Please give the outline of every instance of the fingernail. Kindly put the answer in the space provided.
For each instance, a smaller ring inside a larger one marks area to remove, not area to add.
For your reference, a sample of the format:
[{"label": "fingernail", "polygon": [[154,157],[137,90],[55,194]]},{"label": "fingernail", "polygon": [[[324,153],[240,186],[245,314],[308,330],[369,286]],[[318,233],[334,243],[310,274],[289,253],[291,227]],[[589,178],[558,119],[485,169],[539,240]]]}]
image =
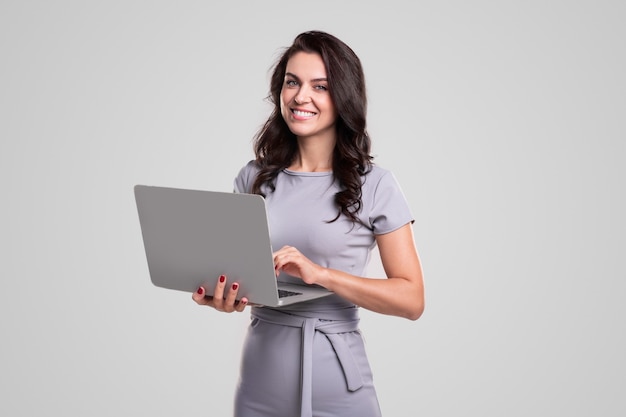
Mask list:
[{"label": "fingernail", "polygon": [[219,278],[219,282],[222,283],[225,281],[225,276],[223,275],[222,274]]},{"label": "fingernail", "polygon": [[245,305],[246,303],[247,305],[248,300],[247,299],[243,299],[242,298],[241,303]]},{"label": "fingernail", "polygon": [[200,286],[197,290],[197,292],[200,296],[201,295],[204,293],[204,289],[201,287]]},{"label": "fingernail", "polygon": [[235,282],[232,286],[232,290],[237,290],[238,288],[238,284],[236,283]]}]

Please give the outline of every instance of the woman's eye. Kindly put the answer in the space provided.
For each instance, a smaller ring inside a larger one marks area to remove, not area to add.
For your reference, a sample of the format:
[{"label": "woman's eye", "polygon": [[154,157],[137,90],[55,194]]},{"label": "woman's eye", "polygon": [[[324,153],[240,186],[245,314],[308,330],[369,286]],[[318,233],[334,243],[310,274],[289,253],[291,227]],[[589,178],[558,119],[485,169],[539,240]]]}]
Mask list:
[{"label": "woman's eye", "polygon": [[327,91],[328,89],[328,87],[324,85],[319,85],[315,86],[316,89],[322,91]]},{"label": "woman's eye", "polygon": [[291,87],[296,86],[297,86],[297,82],[294,80],[287,80],[285,83],[286,85]]}]

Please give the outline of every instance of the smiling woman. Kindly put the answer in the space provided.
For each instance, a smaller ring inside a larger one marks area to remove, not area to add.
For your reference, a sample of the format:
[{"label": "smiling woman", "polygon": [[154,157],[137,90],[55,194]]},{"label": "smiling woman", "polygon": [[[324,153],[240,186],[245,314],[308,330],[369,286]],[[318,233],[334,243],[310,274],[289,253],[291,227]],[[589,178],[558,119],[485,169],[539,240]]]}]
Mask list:
[{"label": "smiling woman", "polygon": [[[251,306],[252,319],[244,345],[239,382],[235,398],[235,416],[240,417],[346,416],[375,417],[382,415],[359,326],[359,307],[380,313],[417,320],[424,310],[424,294],[421,264],[413,240],[411,210],[392,172],[374,165],[370,152],[370,139],[366,129],[366,97],[363,71],[358,57],[346,44],[330,34],[313,31],[300,34],[276,64],[271,80],[270,97],[274,105],[273,112],[255,138],[255,160],[247,162],[234,181],[235,192],[262,194],[267,204],[273,248],[279,248],[273,255],[278,279],[325,287],[334,293],[324,298],[279,308]],[[225,312],[244,311],[249,300],[237,297],[239,286],[224,275],[217,278],[213,297],[207,297],[203,287],[192,296],[196,302]],[[363,276],[372,251],[377,244],[386,276],[382,279]]]},{"label": "smiling woman", "polygon": [[[281,113],[290,131],[298,137],[299,141],[318,142],[327,146],[334,146],[335,136],[335,122],[337,113],[329,92],[325,66],[320,55],[315,53],[297,52],[288,62],[285,77],[285,83],[280,96]],[[302,169],[300,160],[293,163],[301,166],[292,165],[292,169]],[[331,169],[329,165],[321,169]]]}]

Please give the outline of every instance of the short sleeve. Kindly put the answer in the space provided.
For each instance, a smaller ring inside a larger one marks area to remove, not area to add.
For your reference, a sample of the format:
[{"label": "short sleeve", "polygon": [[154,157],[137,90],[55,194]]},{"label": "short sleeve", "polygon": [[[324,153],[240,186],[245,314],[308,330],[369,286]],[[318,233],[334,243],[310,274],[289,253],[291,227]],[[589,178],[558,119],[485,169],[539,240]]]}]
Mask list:
[{"label": "short sleeve", "polygon": [[233,188],[235,193],[250,193],[255,179],[258,172],[257,166],[254,160],[252,160],[242,167],[237,175],[234,180]]},{"label": "short sleeve", "polygon": [[404,194],[400,186],[392,172],[379,169],[382,173],[366,180],[365,184],[372,180],[368,188],[372,187],[369,201],[371,205],[368,214],[368,220],[374,234],[383,234],[391,232],[403,226],[408,223],[413,223],[414,218]]}]

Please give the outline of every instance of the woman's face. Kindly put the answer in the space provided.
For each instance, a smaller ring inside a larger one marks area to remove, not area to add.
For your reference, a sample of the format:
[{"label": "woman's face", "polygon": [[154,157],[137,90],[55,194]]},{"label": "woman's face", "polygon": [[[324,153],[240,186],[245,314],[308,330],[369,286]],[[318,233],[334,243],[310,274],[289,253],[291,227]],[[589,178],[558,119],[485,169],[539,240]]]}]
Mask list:
[{"label": "woman's face", "polygon": [[297,52],[287,62],[285,77],[280,98],[281,113],[291,132],[300,138],[320,137],[335,140],[335,124],[337,113],[329,91],[326,69],[320,55],[315,53]]}]

